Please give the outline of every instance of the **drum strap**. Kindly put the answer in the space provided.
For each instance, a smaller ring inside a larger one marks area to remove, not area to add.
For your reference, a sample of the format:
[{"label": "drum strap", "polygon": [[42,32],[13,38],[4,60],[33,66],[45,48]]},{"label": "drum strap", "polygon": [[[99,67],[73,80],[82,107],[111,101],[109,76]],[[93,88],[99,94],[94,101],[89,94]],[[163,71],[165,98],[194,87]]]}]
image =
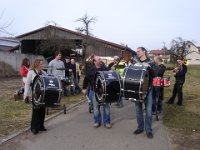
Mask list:
[{"label": "drum strap", "polygon": [[38,75],[42,75],[42,71],[40,71],[37,73],[38,72],[34,69],[35,74]]}]

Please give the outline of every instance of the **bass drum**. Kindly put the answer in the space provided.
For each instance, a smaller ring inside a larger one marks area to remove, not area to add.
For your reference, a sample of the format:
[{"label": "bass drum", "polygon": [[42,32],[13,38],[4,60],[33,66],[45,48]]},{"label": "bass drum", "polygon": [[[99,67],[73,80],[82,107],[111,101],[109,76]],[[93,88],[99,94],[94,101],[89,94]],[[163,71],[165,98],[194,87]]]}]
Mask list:
[{"label": "bass drum", "polygon": [[96,73],[95,78],[95,88],[94,88],[96,100],[101,104],[106,103],[110,103],[117,102],[121,96],[121,87],[119,74],[115,71],[100,71]]},{"label": "bass drum", "polygon": [[51,76],[37,75],[34,80],[32,88],[32,101],[34,106],[43,107],[56,107],[60,105],[61,95],[62,97],[62,89],[60,81],[57,77],[53,76]]},{"label": "bass drum", "polygon": [[146,97],[148,88],[149,86],[149,67],[147,66],[145,66],[139,63],[140,64],[137,64],[131,65],[126,68],[124,72],[124,78],[122,81],[123,87],[122,92],[123,90],[123,94],[125,98],[126,99],[130,99],[136,101],[144,101]]}]

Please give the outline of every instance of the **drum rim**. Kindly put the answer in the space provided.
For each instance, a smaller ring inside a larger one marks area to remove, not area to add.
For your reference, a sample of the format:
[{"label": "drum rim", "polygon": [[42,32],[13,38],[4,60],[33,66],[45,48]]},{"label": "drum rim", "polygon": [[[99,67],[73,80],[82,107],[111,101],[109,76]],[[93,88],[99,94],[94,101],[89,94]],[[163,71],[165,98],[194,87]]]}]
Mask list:
[{"label": "drum rim", "polygon": [[[107,73],[111,72],[115,73],[115,76],[116,74],[118,78],[118,82],[120,87],[119,90],[120,88],[119,92],[120,92],[118,97],[120,98],[121,96],[121,84],[120,79],[121,79],[119,75],[116,71],[112,70],[108,70],[110,71],[97,71],[95,77],[95,85],[96,83],[97,75],[99,74],[100,77],[103,81],[103,77],[105,81],[105,77],[104,72],[109,72]],[[99,103],[107,103],[105,101],[107,97],[107,96],[106,81],[103,82],[105,92],[103,96],[103,101],[100,101],[96,98]],[[95,98],[96,96],[96,91],[95,93]],[[96,90],[96,89],[97,88],[93,89]]]},{"label": "drum rim", "polygon": [[[148,92],[146,91],[147,92],[142,92],[141,94],[141,90],[142,84],[141,85],[142,81],[142,77],[144,76],[144,72],[147,73],[149,69],[150,68],[143,65],[141,65],[141,68],[144,68],[142,69],[141,70],[142,72],[141,77],[140,75],[140,80],[139,84],[140,84],[138,89],[139,93],[138,91],[138,96],[140,100],[144,100],[146,97]],[[135,70],[139,70],[141,69],[136,68],[130,68],[135,66],[134,65],[129,65],[126,70],[125,75],[124,73],[123,85],[123,89],[124,87],[123,92],[124,97],[125,96],[124,92],[125,94],[125,89],[124,86],[125,88],[124,84],[125,86],[125,81],[126,77],[125,79],[127,73],[129,69]],[[144,98],[142,98],[143,93],[145,93],[145,94]],[[148,79],[147,84],[149,81],[149,72],[148,75]],[[149,85],[148,86],[149,88]],[[148,88],[147,89],[148,91]]]},{"label": "drum rim", "polygon": [[[44,92],[42,96],[42,99],[41,103],[44,103],[45,96],[46,94],[45,95],[46,91],[46,86],[44,78],[46,77],[48,78],[52,78],[57,80],[58,84],[58,89],[57,89],[59,93],[57,100],[57,103],[60,104],[62,92],[63,91],[59,89],[63,89],[61,87],[61,82],[59,78],[55,76],[50,76],[46,75],[48,76],[42,75],[37,75],[34,79],[33,85],[32,89],[33,88],[34,91],[35,83],[38,81],[43,82],[43,87],[44,85],[43,89],[44,89],[43,93]],[[37,105],[34,101],[33,99],[33,101],[34,105],[40,107],[43,105],[41,104],[37,103]],[[47,107],[52,107],[50,106],[45,106],[47,104],[44,104],[44,106]],[[32,94],[34,94],[33,92]]]}]

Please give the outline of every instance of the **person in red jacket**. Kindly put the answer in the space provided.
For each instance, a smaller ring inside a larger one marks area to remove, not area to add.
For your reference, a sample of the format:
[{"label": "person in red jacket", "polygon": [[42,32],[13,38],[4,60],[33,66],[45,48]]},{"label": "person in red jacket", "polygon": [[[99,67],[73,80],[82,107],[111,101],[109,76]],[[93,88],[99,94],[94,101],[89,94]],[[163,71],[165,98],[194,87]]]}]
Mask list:
[{"label": "person in red jacket", "polygon": [[30,65],[30,62],[28,58],[24,58],[22,62],[20,71],[22,76],[23,86],[25,85],[26,80]]}]

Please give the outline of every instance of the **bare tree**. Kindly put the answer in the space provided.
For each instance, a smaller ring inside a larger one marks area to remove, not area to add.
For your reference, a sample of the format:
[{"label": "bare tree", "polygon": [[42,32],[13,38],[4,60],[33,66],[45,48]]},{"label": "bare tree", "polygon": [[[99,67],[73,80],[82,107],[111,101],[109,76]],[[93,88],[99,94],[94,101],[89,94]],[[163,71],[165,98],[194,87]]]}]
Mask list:
[{"label": "bare tree", "polygon": [[77,31],[83,33],[84,33],[88,36],[91,36],[91,34],[90,30],[92,30],[92,28],[90,28],[90,26],[92,23],[95,24],[97,20],[97,17],[89,17],[87,14],[87,12],[85,15],[80,18],[77,19],[76,22],[80,22],[84,25],[81,27],[76,28]]},{"label": "bare tree", "polygon": [[[3,33],[3,34],[7,34],[13,36],[13,34],[11,34],[11,33],[7,31],[7,28],[14,22],[12,21],[8,21],[10,22],[2,23],[0,22],[0,34]],[[0,15],[0,21],[2,20],[4,15],[4,10]]]},{"label": "bare tree", "polygon": [[85,59],[87,56],[87,51],[88,47],[92,42],[93,44],[94,45],[93,41],[91,39],[92,34],[91,32],[92,28],[91,27],[90,28],[91,24],[95,24],[97,20],[97,17],[91,17],[87,15],[87,12],[85,15],[80,18],[77,19],[76,22],[80,22],[82,23],[82,27],[80,27],[76,28],[77,31],[81,33],[85,33],[83,34],[87,35],[82,44],[83,46],[83,50],[84,48],[82,55],[83,60],[85,60]]},{"label": "bare tree", "polygon": [[172,40],[171,43],[171,49],[173,52],[173,53],[175,56],[176,58],[178,56],[185,57],[188,53],[187,43],[191,41],[183,40],[184,39],[180,37],[176,37],[178,38]]}]

